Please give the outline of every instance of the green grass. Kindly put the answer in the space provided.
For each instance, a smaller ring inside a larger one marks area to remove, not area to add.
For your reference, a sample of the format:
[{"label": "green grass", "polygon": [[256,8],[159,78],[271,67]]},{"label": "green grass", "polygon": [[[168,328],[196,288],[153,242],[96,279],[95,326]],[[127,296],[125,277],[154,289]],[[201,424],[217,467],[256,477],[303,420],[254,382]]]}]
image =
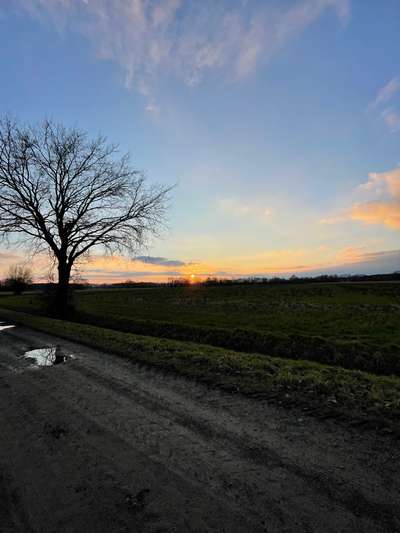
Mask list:
[{"label": "green grass", "polygon": [[104,351],[109,351],[136,362],[148,364],[232,391],[254,396],[273,398],[281,403],[307,407],[316,414],[342,417],[347,420],[360,421],[371,424],[375,427],[386,428],[400,434],[400,379],[396,377],[381,377],[359,371],[353,371],[307,361],[299,361],[250,353],[242,353],[205,345],[130,334],[93,326],[57,320],[0,308],[0,317]]},{"label": "green grass", "polygon": [[364,339],[387,342],[396,341],[400,344],[400,334],[396,317],[391,315],[397,305],[397,319],[400,315],[400,284],[383,285],[373,284],[364,286],[350,285],[316,285],[310,284],[294,286],[260,286],[206,287],[196,286],[177,288],[138,289],[118,291],[91,291],[77,295],[78,308],[83,311],[105,313],[134,318],[150,319],[185,324],[232,329],[237,328],[254,330],[265,333],[319,335],[357,340]]},{"label": "green grass", "polygon": [[[265,286],[254,285],[211,287],[199,286],[145,289],[101,290],[82,291],[75,294],[76,312],[73,320],[116,330],[179,340],[185,340],[247,352],[254,352],[281,357],[312,360],[351,369],[358,369],[383,375],[400,374],[400,283],[360,283],[310,284]],[[18,297],[1,296],[1,306],[40,313],[42,301],[38,295],[31,294]]]}]

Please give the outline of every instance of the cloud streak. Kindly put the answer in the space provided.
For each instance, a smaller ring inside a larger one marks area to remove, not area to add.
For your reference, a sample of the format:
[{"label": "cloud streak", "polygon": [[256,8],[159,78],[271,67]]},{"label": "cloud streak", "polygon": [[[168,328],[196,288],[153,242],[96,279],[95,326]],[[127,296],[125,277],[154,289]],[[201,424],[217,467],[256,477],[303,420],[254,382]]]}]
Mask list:
[{"label": "cloud streak", "polygon": [[183,261],[177,260],[172,260],[162,257],[143,256],[139,256],[135,258],[135,260],[147,264],[158,265],[170,267],[178,267],[187,266],[192,264],[194,263],[187,263]]},{"label": "cloud streak", "polygon": [[392,99],[394,95],[400,91],[400,77],[394,77],[384,86],[379,90],[375,99],[370,106],[375,108],[381,105],[386,104]]},{"label": "cloud streak", "polygon": [[375,98],[368,107],[367,111],[372,111],[379,112],[381,118],[385,123],[389,130],[393,133],[400,131],[400,113],[394,107],[388,105],[399,92],[400,94],[400,77],[396,76],[383,86],[378,92]]}]

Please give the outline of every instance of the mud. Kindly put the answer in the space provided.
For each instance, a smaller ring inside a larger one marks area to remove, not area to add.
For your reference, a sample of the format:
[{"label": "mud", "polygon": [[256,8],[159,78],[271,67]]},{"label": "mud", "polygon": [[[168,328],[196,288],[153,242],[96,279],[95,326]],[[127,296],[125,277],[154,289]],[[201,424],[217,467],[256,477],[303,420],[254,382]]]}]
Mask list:
[{"label": "mud", "polygon": [[[158,532],[319,532],[323,533],[352,532],[400,532],[400,462],[399,443],[389,436],[375,434],[331,420],[320,421],[297,409],[286,410],[268,403],[221,392],[190,381],[144,368],[121,359],[17,326],[2,332],[0,347],[0,532],[115,532],[119,531]],[[28,351],[58,346],[62,353],[75,355],[67,364],[51,365],[32,373],[29,361],[20,356]]]}]

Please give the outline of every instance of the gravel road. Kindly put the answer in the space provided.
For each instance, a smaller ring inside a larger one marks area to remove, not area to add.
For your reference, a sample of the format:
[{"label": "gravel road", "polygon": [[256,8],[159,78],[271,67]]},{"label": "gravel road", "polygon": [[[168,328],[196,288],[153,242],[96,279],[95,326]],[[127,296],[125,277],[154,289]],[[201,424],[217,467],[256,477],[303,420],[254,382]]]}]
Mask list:
[{"label": "gravel road", "polygon": [[[21,327],[0,328],[0,529],[1,533],[20,532],[158,532],[243,532],[400,533],[400,443],[389,436],[375,434],[331,420],[318,420],[297,409],[288,410],[261,400],[248,399],[133,364],[126,360]],[[58,346],[58,353],[75,356],[64,363],[39,369],[22,355],[29,350]]]}]

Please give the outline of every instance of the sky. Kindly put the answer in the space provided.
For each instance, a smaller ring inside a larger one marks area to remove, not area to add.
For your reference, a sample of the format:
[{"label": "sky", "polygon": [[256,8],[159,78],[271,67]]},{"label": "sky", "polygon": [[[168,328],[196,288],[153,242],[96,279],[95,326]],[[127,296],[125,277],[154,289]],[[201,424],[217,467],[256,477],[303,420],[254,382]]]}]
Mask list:
[{"label": "sky", "polygon": [[[228,277],[392,272],[400,269],[400,4],[399,0],[136,0],[0,0],[0,115],[9,114],[25,122],[37,123],[45,118],[86,130],[91,137],[101,133],[131,154],[135,168],[144,171],[149,181],[164,185],[177,184],[172,191],[167,226],[161,235],[134,259],[125,256],[105,257],[98,250],[86,264],[80,265],[81,277],[92,282],[133,280],[160,281],[175,277]],[[0,279],[11,265],[26,260],[25,251],[5,244],[0,246]],[[37,280],[47,276],[46,259],[37,256],[33,263]]]}]

